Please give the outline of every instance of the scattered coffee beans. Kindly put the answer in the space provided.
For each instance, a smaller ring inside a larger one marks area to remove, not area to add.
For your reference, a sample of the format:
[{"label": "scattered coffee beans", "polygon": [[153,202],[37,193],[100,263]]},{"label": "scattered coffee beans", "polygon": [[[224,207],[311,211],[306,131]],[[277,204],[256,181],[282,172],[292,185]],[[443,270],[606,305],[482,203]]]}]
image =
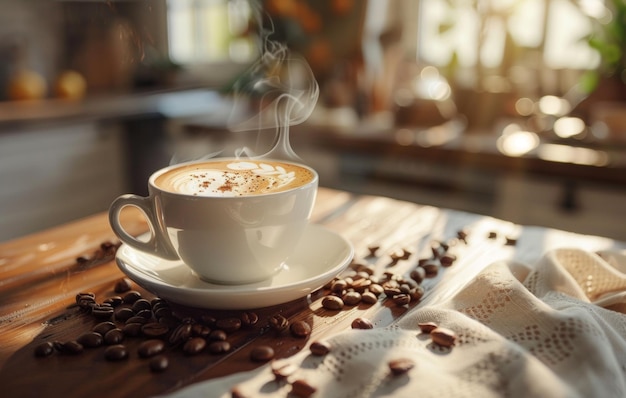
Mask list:
[{"label": "scattered coffee beans", "polygon": [[141,331],[145,336],[150,337],[156,337],[165,336],[169,332],[169,328],[167,326],[157,322],[151,322],[145,324],[141,326]]},{"label": "scattered coffee beans", "polygon": [[405,293],[401,293],[393,296],[392,297],[393,302],[398,306],[405,306],[409,304],[411,300],[411,299],[410,295]]},{"label": "scattered coffee beans", "polygon": [[46,357],[50,355],[54,352],[54,346],[52,342],[45,342],[36,346],[34,352],[36,357]]},{"label": "scattered coffee beans", "polygon": [[329,295],[330,296],[325,296],[322,300],[322,305],[325,309],[332,310],[340,310],[343,308],[344,304],[343,300],[337,296]]},{"label": "scattered coffee beans", "polygon": [[230,344],[226,341],[214,341],[208,345],[208,349],[211,354],[222,354],[228,352],[231,348]]},{"label": "scattered coffee beans", "polygon": [[367,291],[369,292],[364,292],[361,296],[361,302],[365,304],[371,305],[376,303],[378,300],[377,296],[371,292]]},{"label": "scattered coffee beans", "polygon": [[257,314],[253,312],[244,312],[240,315],[241,325],[243,327],[249,327],[253,326],[258,322],[259,318]]},{"label": "scattered coffee beans", "polygon": [[227,333],[231,333],[236,331],[240,329],[242,324],[241,319],[235,317],[226,318],[220,319],[216,321],[215,326],[219,329],[223,330]]},{"label": "scattered coffee beans", "polygon": [[94,348],[102,346],[103,342],[103,337],[100,333],[94,332],[85,333],[78,337],[76,341],[86,348]]},{"label": "scattered coffee beans", "polygon": [[261,346],[254,347],[250,353],[250,359],[255,362],[266,362],[274,358],[274,349],[267,345],[259,345]]},{"label": "scattered coffee beans", "polygon": [[169,365],[169,360],[167,359],[169,358],[164,355],[158,355],[150,359],[149,366],[151,371],[156,372],[161,372],[167,369]]},{"label": "scattered coffee beans", "polygon": [[104,343],[108,345],[113,345],[121,343],[124,339],[124,332],[120,329],[118,327],[107,332],[104,336]]},{"label": "scattered coffee beans", "polygon": [[454,345],[456,341],[456,333],[448,328],[438,327],[430,331],[430,335],[433,342],[441,346],[446,347],[450,347]]},{"label": "scattered coffee beans", "polygon": [[297,321],[291,324],[290,329],[291,334],[296,337],[300,338],[304,338],[308,337],[311,333],[312,330],[310,325],[305,321],[300,320],[302,321]]},{"label": "scattered coffee beans", "polygon": [[129,354],[127,349],[125,345],[119,344],[115,344],[117,345],[112,345],[107,347],[104,351],[104,356],[106,360],[113,361],[118,361],[123,360],[128,358]]},{"label": "scattered coffee beans", "polygon": [[419,327],[422,333],[430,334],[432,330],[436,329],[438,326],[436,323],[432,322],[424,322],[422,323],[418,323],[418,327]]},{"label": "scattered coffee beans", "polygon": [[156,356],[156,355],[161,353],[165,348],[165,344],[162,340],[158,339],[151,339],[144,341],[139,345],[138,350],[138,355],[143,358],[147,358]]},{"label": "scattered coffee beans", "polygon": [[407,358],[398,358],[400,359],[395,359],[388,362],[388,367],[392,374],[396,376],[404,374],[411,370],[415,365],[414,360]]},{"label": "scattered coffee beans", "polygon": [[314,394],[318,389],[314,387],[305,380],[303,379],[297,379],[292,384],[291,394],[297,397],[307,398]]},{"label": "scattered coffee beans", "polygon": [[345,305],[351,306],[355,306],[361,302],[362,296],[361,294],[355,291],[351,291],[343,295],[342,299]]},{"label": "scattered coffee beans", "polygon": [[279,314],[277,314],[270,317],[268,322],[271,329],[278,333],[279,333],[287,329],[289,325],[289,321],[283,316]]},{"label": "scattered coffee beans", "polygon": [[354,319],[351,324],[351,328],[354,329],[373,329],[374,327],[373,323],[368,319],[359,317],[359,318]]},{"label": "scattered coffee beans", "polygon": [[328,342],[320,341],[315,341],[310,344],[309,348],[312,354],[316,356],[323,356],[327,354],[331,351],[331,346]]},{"label": "scattered coffee beans", "polygon": [[206,339],[199,337],[193,337],[186,341],[183,346],[183,353],[190,355],[195,355],[201,352],[205,349],[206,345]]}]

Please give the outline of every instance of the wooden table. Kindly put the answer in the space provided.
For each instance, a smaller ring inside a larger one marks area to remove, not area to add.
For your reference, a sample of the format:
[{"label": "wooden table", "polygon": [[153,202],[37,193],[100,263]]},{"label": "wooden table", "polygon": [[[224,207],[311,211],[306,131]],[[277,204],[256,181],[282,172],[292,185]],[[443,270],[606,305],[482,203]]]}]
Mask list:
[{"label": "wooden table", "polygon": [[[123,341],[130,353],[129,358],[118,362],[105,359],[103,347],[87,349],[77,355],[55,352],[47,357],[35,357],[35,347],[44,342],[68,342],[90,330],[101,321],[76,305],[76,295],[82,292],[93,292],[98,303],[117,295],[113,286],[124,277],[114,261],[116,239],[109,227],[106,214],[101,214],[0,244],[0,384],[3,396],[58,396],[97,397],[148,396],[170,392],[192,383],[258,367],[261,363],[250,360],[250,351],[261,344],[273,347],[277,358],[290,356],[308,347],[309,342],[349,328],[356,317],[367,318],[377,327],[387,326],[402,316],[410,307],[426,305],[453,293],[483,267],[497,260],[511,260],[533,263],[547,250],[565,245],[593,250],[625,248],[624,244],[605,238],[579,235],[536,227],[525,227],[483,216],[441,209],[375,196],[355,196],[346,192],[320,188],[312,221],[339,233],[353,243],[356,257],[348,271],[360,264],[368,264],[378,279],[386,274],[405,277],[416,267],[418,259],[432,257],[432,246],[442,242],[451,244],[449,251],[458,257],[456,262],[422,283],[426,293],[420,302],[413,300],[409,305],[398,305],[382,294],[374,305],[361,304],[338,311],[322,308],[322,299],[331,292],[321,288],[309,296],[283,305],[253,311],[260,318],[256,324],[228,334],[231,351],[216,355],[205,351],[195,355],[186,355],[179,346],[167,346],[168,367],[163,373],[149,370],[148,360],[137,356],[137,348],[145,337],[128,337]],[[292,323],[303,320],[313,326],[309,338],[294,337],[288,331],[278,335],[268,327],[268,318],[280,313]],[[243,311],[220,311],[185,308],[171,303],[170,308],[179,319],[195,319],[240,317]],[[124,222],[131,233],[140,234],[147,230],[145,222],[136,213],[124,213]],[[153,299],[153,295],[136,285],[132,285],[144,298]],[[371,246],[380,246],[373,257],[369,254]],[[405,253],[407,258],[393,259],[395,253]]]}]

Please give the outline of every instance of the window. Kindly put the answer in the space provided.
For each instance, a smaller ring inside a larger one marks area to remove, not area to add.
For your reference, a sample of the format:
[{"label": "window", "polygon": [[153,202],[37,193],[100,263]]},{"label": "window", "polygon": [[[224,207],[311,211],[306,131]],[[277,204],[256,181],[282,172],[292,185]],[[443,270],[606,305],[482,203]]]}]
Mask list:
[{"label": "window", "polygon": [[251,15],[251,8],[248,0],[167,0],[168,11],[167,15],[170,58],[175,62],[186,65],[225,62],[231,61],[238,62],[246,62],[254,58],[257,54],[254,35],[249,28]]}]

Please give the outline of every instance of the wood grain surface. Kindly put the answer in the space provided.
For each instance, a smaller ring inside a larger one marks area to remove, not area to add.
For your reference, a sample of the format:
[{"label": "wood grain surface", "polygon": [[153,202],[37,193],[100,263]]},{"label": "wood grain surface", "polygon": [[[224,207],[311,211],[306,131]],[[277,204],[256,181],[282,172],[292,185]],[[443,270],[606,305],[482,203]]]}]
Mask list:
[{"label": "wood grain surface", "polygon": [[[170,366],[163,372],[151,372],[148,359],[137,356],[137,350],[144,337],[127,337],[123,342],[129,352],[129,358],[121,361],[106,360],[104,353],[105,347],[90,348],[77,355],[57,353],[41,358],[35,356],[35,347],[44,342],[68,342],[91,330],[101,320],[76,305],[76,295],[82,292],[94,292],[98,303],[110,297],[124,295],[114,292],[115,283],[124,277],[114,261],[117,239],[109,228],[107,214],[101,214],[0,244],[0,383],[3,397],[98,397],[151,396],[167,393],[192,383],[258,367],[264,363],[251,360],[251,350],[261,345],[273,347],[276,358],[287,357],[307,348],[311,342],[349,328],[356,317],[367,318],[377,327],[388,326],[410,309],[449,296],[483,267],[497,260],[534,262],[547,250],[564,242],[593,250],[624,247],[609,239],[576,235],[537,227],[525,227],[483,216],[441,209],[376,196],[355,196],[346,192],[320,188],[312,221],[340,233],[353,244],[355,251],[352,270],[359,264],[367,264],[380,279],[386,274],[406,277],[416,266],[419,259],[432,256],[432,246],[440,242],[451,243],[450,251],[457,257],[456,263],[421,283],[426,292],[422,300],[399,306],[382,294],[374,305],[360,304],[340,310],[327,310],[321,304],[329,290],[321,288],[309,296],[289,303],[252,311],[260,317],[258,323],[227,334],[231,348],[227,353],[213,354],[205,350],[196,355],[185,354],[180,346],[165,344]],[[244,311],[223,311],[188,308],[171,303],[172,313],[180,320],[222,319],[241,316]],[[291,322],[306,321],[312,328],[311,336],[303,338],[294,336],[288,331],[277,333],[268,326],[269,319],[279,313]],[[130,234],[146,233],[147,227],[139,213],[123,212],[123,222]],[[151,301],[156,296],[133,284],[132,288]],[[408,258],[393,261],[394,252],[404,251]],[[468,233],[465,241],[458,239],[461,231]],[[369,253],[372,246],[380,247],[373,256]],[[120,328],[125,323],[112,319]]]}]

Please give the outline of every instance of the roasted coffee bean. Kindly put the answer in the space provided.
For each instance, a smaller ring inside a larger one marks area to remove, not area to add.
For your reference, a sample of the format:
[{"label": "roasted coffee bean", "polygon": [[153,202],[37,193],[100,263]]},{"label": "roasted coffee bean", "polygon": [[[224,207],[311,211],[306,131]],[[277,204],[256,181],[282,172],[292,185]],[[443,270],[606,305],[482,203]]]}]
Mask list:
[{"label": "roasted coffee bean", "polygon": [[446,347],[450,347],[454,345],[456,341],[456,333],[449,329],[441,327],[437,327],[430,332],[430,335],[433,342],[441,346]]},{"label": "roasted coffee bean", "polygon": [[84,348],[79,342],[75,341],[71,340],[73,341],[62,342],[64,343],[58,343],[54,344],[55,349],[61,353],[66,354],[72,355],[76,355],[82,353]]},{"label": "roasted coffee bean", "polygon": [[407,358],[398,358],[400,359],[395,359],[388,362],[388,367],[392,374],[396,376],[404,374],[411,370],[415,365],[414,360]]},{"label": "roasted coffee bean", "polygon": [[183,346],[183,351],[185,354],[192,355],[198,354],[204,350],[206,346],[206,339],[199,337],[193,337],[186,341]]},{"label": "roasted coffee bean", "polygon": [[425,272],[425,276],[430,278],[435,276],[439,273],[440,264],[438,260],[431,259],[423,264],[422,265],[421,267],[423,268]]},{"label": "roasted coffee bean", "polygon": [[314,394],[318,389],[314,387],[305,380],[303,379],[298,379],[293,382],[291,386],[292,388],[290,394],[291,394],[297,397],[303,398],[307,398]]},{"label": "roasted coffee bean", "polygon": [[343,279],[339,279],[332,282],[330,290],[334,293],[338,293],[340,294],[348,287],[348,283]]},{"label": "roasted coffee bean", "polygon": [[266,362],[274,358],[274,349],[267,345],[261,345],[256,347],[251,350],[250,355],[250,359],[255,362]]},{"label": "roasted coffee bean", "polygon": [[220,329],[216,329],[211,331],[208,336],[208,340],[215,341],[225,341],[227,338],[227,333],[224,331]]},{"label": "roasted coffee bean", "polygon": [[344,304],[343,300],[339,297],[331,295],[327,296],[325,296],[322,300],[322,305],[325,309],[332,310],[340,310],[343,308]]},{"label": "roasted coffee bean", "polygon": [[298,367],[290,363],[279,365],[272,365],[272,372],[274,376],[276,381],[280,382],[286,380],[290,376],[294,374],[298,369]]},{"label": "roasted coffee bean", "polygon": [[215,327],[219,329],[223,330],[228,333],[231,333],[236,331],[240,329],[242,323],[240,319],[235,317],[232,317],[228,318],[218,319],[215,324]]},{"label": "roasted coffee bean", "polygon": [[407,294],[402,293],[400,294],[394,295],[392,298],[393,302],[398,306],[404,306],[409,304],[411,300],[411,297]]},{"label": "roasted coffee bean", "polygon": [[191,335],[195,337],[204,337],[202,338],[208,337],[211,332],[212,331],[210,327],[202,324],[193,324],[191,330]]},{"label": "roasted coffee bean", "polygon": [[145,318],[146,317],[138,316],[132,316],[125,321],[125,323],[137,323],[144,324],[149,323],[150,320]]},{"label": "roasted coffee bean", "polygon": [[117,345],[112,345],[107,347],[104,351],[104,356],[106,360],[113,361],[118,361],[123,360],[128,358],[129,354],[128,350],[125,345],[119,344],[115,344]]},{"label": "roasted coffee bean", "polygon": [[422,333],[430,334],[432,330],[436,329],[438,326],[436,323],[432,322],[420,322],[422,323],[418,323],[418,327],[419,327]]},{"label": "roasted coffee bean", "polygon": [[389,280],[384,282],[382,286],[383,288],[384,293],[387,297],[391,297],[394,295],[399,294],[401,293],[398,282],[394,280]]},{"label": "roasted coffee bean", "polygon": [[190,324],[179,324],[173,331],[170,335],[169,339],[169,343],[173,345],[177,345],[182,343],[186,341],[191,337],[191,333],[192,325]]},{"label": "roasted coffee bean", "polygon": [[460,229],[462,230],[457,231],[457,238],[465,243],[467,243],[468,231],[464,229]]},{"label": "roasted coffee bean", "polygon": [[365,304],[370,305],[375,304],[378,300],[378,299],[374,293],[368,291],[366,292],[364,292],[361,296],[361,302]]},{"label": "roasted coffee bean", "polygon": [[244,327],[250,327],[254,325],[258,322],[259,318],[257,314],[253,312],[244,312],[240,315],[241,325]]},{"label": "roasted coffee bean", "polygon": [[138,300],[142,298],[141,294],[137,291],[128,291],[123,297],[123,299],[124,303],[129,304],[133,304]]},{"label": "roasted coffee bean", "polygon": [[418,266],[412,270],[409,276],[416,282],[418,283],[422,283],[426,276],[426,273],[424,268],[420,266]]},{"label": "roasted coffee bean", "polygon": [[305,321],[300,320],[302,321],[297,321],[291,324],[290,329],[291,334],[295,337],[301,338],[305,338],[309,336],[310,335],[312,330],[310,325]]},{"label": "roasted coffee bean", "polygon": [[112,306],[106,305],[100,305],[96,304],[92,306],[91,307],[91,313],[95,318],[100,319],[109,319],[113,316],[114,312],[114,308]]},{"label": "roasted coffee bean", "polygon": [[361,302],[361,294],[355,291],[353,291],[347,293],[343,295],[342,299],[345,305],[351,306],[355,306]]},{"label": "roasted coffee bean", "polygon": [[168,307],[156,307],[158,308],[153,308],[153,312],[156,317],[159,318],[168,317],[172,317],[172,310]]},{"label": "roasted coffee bean", "polygon": [[142,342],[138,347],[137,351],[139,356],[143,358],[147,358],[152,357],[163,352],[165,348],[165,344],[162,340],[158,339],[150,339]]},{"label": "roasted coffee bean", "polygon": [[82,265],[83,265],[90,261],[90,257],[85,255],[77,256],[75,260],[77,264]]},{"label": "roasted coffee bean", "polygon": [[411,288],[411,286],[410,285],[405,283],[401,283],[399,287],[400,292],[404,294],[408,294],[410,292]]},{"label": "roasted coffee bean", "polygon": [[155,310],[162,307],[169,307],[169,305],[167,301],[162,298],[158,297],[156,297],[152,299],[151,298],[150,302],[153,310]]},{"label": "roasted coffee bean", "polygon": [[351,288],[360,293],[362,293],[368,289],[372,284],[372,280],[363,278],[355,281],[351,284]]},{"label": "roasted coffee bean", "polygon": [[122,330],[125,336],[132,337],[137,337],[141,335],[142,333],[142,329],[143,325],[139,323],[126,323],[122,328]]},{"label": "roasted coffee bean", "polygon": [[78,337],[76,341],[86,348],[93,348],[100,347],[103,343],[103,337],[100,333],[94,332],[85,333]]},{"label": "roasted coffee bean", "polygon": [[40,357],[46,357],[51,355],[54,351],[54,344],[51,342],[45,342],[36,346],[34,352],[35,356]]},{"label": "roasted coffee bean", "polygon": [[94,326],[95,327],[91,330],[94,332],[98,333],[103,336],[109,331],[116,328],[116,327],[115,323],[111,322],[101,322]]},{"label": "roasted coffee bean", "polygon": [[327,354],[331,351],[331,346],[328,342],[320,341],[315,341],[310,344],[309,348],[312,354],[316,356],[323,356]]},{"label": "roasted coffee bean", "polygon": [[141,317],[146,319],[149,320],[153,318],[153,314],[152,310],[148,309],[143,309],[145,310],[138,311],[135,316]]},{"label": "roasted coffee bean", "polygon": [[85,297],[87,298],[81,298],[77,303],[80,308],[84,310],[91,311],[91,308],[96,305],[96,300],[90,297]]},{"label": "roasted coffee bean", "polygon": [[113,345],[121,343],[124,339],[124,334],[122,330],[118,328],[116,328],[107,332],[104,336],[104,340],[105,344],[109,345]]},{"label": "roasted coffee bean", "polygon": [[158,337],[166,335],[169,331],[169,328],[166,326],[157,322],[151,322],[143,325],[141,329],[143,335],[150,337]]},{"label": "roasted coffee bean", "polygon": [[411,289],[408,293],[411,299],[411,301],[419,301],[424,296],[425,292],[424,288],[422,286],[418,286],[416,287]]},{"label": "roasted coffee bean", "polygon": [[354,319],[351,324],[351,328],[354,329],[373,329],[374,326],[372,322],[368,319],[359,317]]},{"label": "roasted coffee bean", "polygon": [[112,296],[103,300],[103,303],[108,304],[110,304],[113,308],[117,307],[123,303],[123,299],[119,296]]},{"label": "roasted coffee bean", "polygon": [[231,347],[229,342],[225,341],[213,341],[208,345],[208,349],[211,354],[221,354],[230,351]]},{"label": "roasted coffee bean", "polygon": [[373,283],[368,287],[368,291],[372,293],[377,296],[378,296],[384,293],[384,289],[383,288],[380,284],[374,283]]},{"label": "roasted coffee bean", "polygon": [[132,288],[132,282],[130,279],[126,278],[122,278],[115,283],[114,288],[115,293],[125,293],[131,290]]},{"label": "roasted coffee bean", "polygon": [[279,314],[276,314],[269,318],[269,321],[268,321],[270,328],[276,332],[281,332],[287,329],[289,325],[289,321],[283,316]]},{"label": "roasted coffee bean", "polygon": [[94,302],[95,302],[95,297],[96,297],[95,293],[91,292],[80,292],[75,296],[76,302],[78,305],[81,300],[90,300]]},{"label": "roasted coffee bean", "polygon": [[442,255],[440,259],[441,266],[446,267],[453,265],[456,260],[456,256],[454,254],[450,253],[445,253],[447,254]]},{"label": "roasted coffee bean", "polygon": [[126,307],[116,307],[114,315],[115,319],[119,321],[124,322],[136,315],[133,312],[130,308]]},{"label": "roasted coffee bean", "polygon": [[143,310],[152,310],[152,306],[150,302],[147,299],[141,298],[135,301],[132,305],[132,310],[136,313],[138,313]]},{"label": "roasted coffee bean", "polygon": [[149,364],[150,370],[153,372],[161,372],[167,369],[169,365],[169,360],[167,356],[163,355],[158,355],[151,358]]},{"label": "roasted coffee bean", "polygon": [[380,245],[371,245],[369,246],[368,247],[369,255],[373,257],[375,257],[376,256],[379,249],[380,249]]}]

